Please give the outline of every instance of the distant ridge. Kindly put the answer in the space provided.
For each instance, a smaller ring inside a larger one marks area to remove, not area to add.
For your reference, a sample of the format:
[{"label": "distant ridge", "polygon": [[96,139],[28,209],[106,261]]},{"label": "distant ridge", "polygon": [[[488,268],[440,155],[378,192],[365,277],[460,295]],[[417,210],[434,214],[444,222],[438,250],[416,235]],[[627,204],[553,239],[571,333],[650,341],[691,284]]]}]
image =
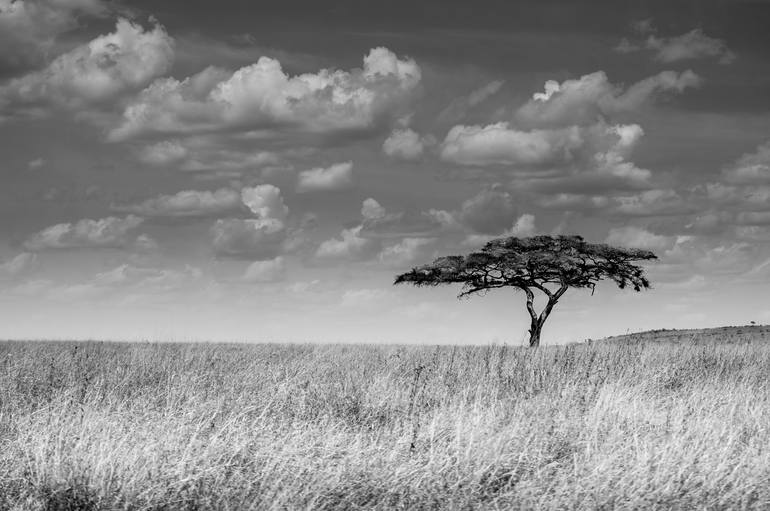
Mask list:
[{"label": "distant ridge", "polygon": [[691,343],[713,343],[717,341],[727,343],[742,343],[763,340],[770,340],[770,325],[744,325],[742,326],[729,326],[700,329],[660,329],[612,336],[601,339],[592,339],[588,342],[606,342],[629,343],[648,342],[675,343],[685,341]]}]

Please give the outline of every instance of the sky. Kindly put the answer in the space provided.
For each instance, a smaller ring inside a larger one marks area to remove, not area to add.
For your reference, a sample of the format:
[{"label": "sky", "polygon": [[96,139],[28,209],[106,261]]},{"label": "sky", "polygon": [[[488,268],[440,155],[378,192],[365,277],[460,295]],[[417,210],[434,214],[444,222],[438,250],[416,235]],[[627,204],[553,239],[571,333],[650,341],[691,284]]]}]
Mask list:
[{"label": "sky", "polygon": [[509,289],[458,301],[458,288],[392,286],[395,275],[444,255],[469,253],[496,237],[575,233],[592,242],[652,250],[660,259],[645,266],[654,288],[640,294],[601,283],[594,292],[572,289],[564,295],[542,332],[545,345],[649,329],[686,328],[770,322],[770,11],[770,2],[755,0],[686,1],[440,0],[374,2],[301,0],[193,2],[189,1],[0,0],[0,339],[101,339],[105,340],[524,344],[529,322],[522,293]]}]

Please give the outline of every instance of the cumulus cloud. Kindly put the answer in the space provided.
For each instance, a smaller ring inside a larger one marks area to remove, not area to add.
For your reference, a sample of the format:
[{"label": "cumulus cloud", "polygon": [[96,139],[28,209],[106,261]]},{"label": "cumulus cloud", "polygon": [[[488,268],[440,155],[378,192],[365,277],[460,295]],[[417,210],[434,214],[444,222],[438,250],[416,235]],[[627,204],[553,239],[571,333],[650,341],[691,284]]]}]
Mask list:
[{"label": "cumulus cloud", "polygon": [[[317,258],[324,259],[366,260],[376,256],[383,262],[387,259],[397,265],[421,254],[423,249],[431,245],[446,228],[436,217],[440,213],[445,213],[451,217],[452,213],[444,212],[427,213],[389,212],[372,197],[363,201],[361,211],[362,221],[360,225],[342,230],[339,236],[325,241],[319,245],[315,253]],[[399,240],[385,246],[386,240]]]},{"label": "cumulus cloud", "polygon": [[263,260],[274,259],[284,252],[288,234],[283,222],[274,218],[258,219],[227,218],[217,220],[211,229],[215,253],[219,256],[241,259]]},{"label": "cumulus cloud", "polygon": [[40,157],[35,159],[31,160],[27,163],[27,167],[31,170],[36,170],[41,168],[45,165],[46,161],[44,158]]},{"label": "cumulus cloud", "polygon": [[662,93],[679,93],[700,83],[700,79],[691,71],[678,72],[665,71],[625,87],[611,83],[604,72],[599,71],[563,82],[547,81],[543,92],[536,93],[514,113],[511,120],[482,125],[456,125],[450,129],[440,147],[440,156],[445,162],[477,168],[467,170],[480,174],[483,167],[492,167],[493,172],[505,170],[515,179],[510,184],[523,194],[535,195],[534,202],[556,209],[570,201],[582,210],[599,209],[609,204],[609,194],[652,189],[653,173],[637,165],[629,158],[645,134],[639,124],[612,122],[613,117],[640,109]]},{"label": "cumulus cloud", "polygon": [[450,130],[442,146],[441,156],[446,161],[466,165],[511,165],[525,167],[545,167],[562,166],[588,159],[593,163],[618,164],[618,160],[628,156],[644,134],[642,128],[635,124],[608,125],[601,121],[587,126],[572,125],[567,127],[524,131],[511,127],[510,123],[504,122],[483,126],[456,126]]},{"label": "cumulus cloud", "polygon": [[23,246],[28,250],[37,251],[51,249],[80,248],[123,248],[130,244],[134,239],[129,236],[132,231],[142,224],[143,219],[132,214],[122,218],[112,216],[100,219],[83,219],[73,223],[62,223],[51,226],[29,237]]},{"label": "cumulus cloud", "polygon": [[420,159],[423,154],[425,147],[423,140],[418,133],[408,128],[406,129],[394,129],[384,142],[382,148],[384,153],[391,158],[407,161],[414,161]]},{"label": "cumulus cloud", "polygon": [[708,196],[716,202],[752,209],[756,209],[760,210],[767,209],[770,204],[770,186],[766,185],[734,185],[719,183],[707,183]]},{"label": "cumulus cloud", "polygon": [[339,236],[322,242],[318,247],[315,253],[316,257],[323,259],[365,259],[375,254],[379,247],[377,242],[373,239],[361,237],[362,225],[347,229],[343,229]]},{"label": "cumulus cloud", "polygon": [[275,220],[282,223],[288,215],[289,211],[283,200],[280,189],[274,185],[267,184],[243,188],[241,192],[241,200],[245,206],[261,219],[268,220]]},{"label": "cumulus cloud", "polygon": [[739,240],[764,241],[764,230],[770,222],[770,143],[767,142],[759,145],[754,152],[744,154],[731,164],[722,169],[723,180],[719,182],[711,182],[691,188],[692,199],[697,201],[699,212],[685,227],[690,232],[713,236],[717,235],[726,236],[731,235]]},{"label": "cumulus cloud", "polygon": [[140,234],[133,243],[133,247],[140,252],[149,252],[157,250],[159,246],[158,242],[153,238],[148,235],[144,234]]},{"label": "cumulus cloud", "polygon": [[250,171],[273,168],[281,162],[278,154],[268,151],[246,151],[223,148],[208,148],[198,148],[189,152],[187,158],[179,164],[180,170],[192,172],[203,172],[215,176],[219,175],[238,176],[242,175],[243,171]]},{"label": "cumulus cloud", "polygon": [[633,31],[639,34],[647,34],[653,32],[656,30],[654,26],[652,18],[646,18],[644,19],[635,20],[631,23],[631,27]]},{"label": "cumulus cloud", "polygon": [[218,219],[211,228],[215,253],[220,256],[242,259],[262,260],[273,259],[296,246],[296,241],[285,224],[289,211],[283,200],[280,189],[272,185],[266,184],[253,187],[246,187],[241,190],[240,198],[243,205],[259,218],[232,218]]},{"label": "cumulus cloud", "polygon": [[[649,170],[640,168],[627,159],[645,132],[637,125],[607,125],[603,121],[592,125],[550,129],[540,129],[524,132],[510,128],[507,123],[499,123],[483,127],[457,126],[450,131],[443,145],[442,156],[446,161],[474,166],[510,165],[512,172],[525,172],[526,180],[519,180],[517,186],[550,193],[581,190],[634,189],[646,188],[651,174]],[[539,175],[530,171],[540,169]]]},{"label": "cumulus cloud", "polygon": [[444,230],[444,226],[435,218],[426,212],[389,212],[373,198],[369,198],[363,201],[361,213],[363,219],[362,228],[358,234],[361,238],[380,239],[421,238],[429,238],[437,236]]},{"label": "cumulus cloud", "polygon": [[650,34],[645,41],[633,42],[626,38],[622,39],[615,50],[621,53],[629,53],[637,51],[648,50],[654,52],[654,59],[659,62],[670,63],[684,60],[710,58],[716,58],[720,64],[731,64],[737,56],[731,51],[723,40],[707,36],[701,29],[697,28],[681,35],[670,37],[660,37]]},{"label": "cumulus cloud", "polygon": [[[622,190],[614,191],[604,190],[604,193],[561,193],[549,194],[538,197],[534,200],[540,207],[568,212],[594,212],[599,211],[608,216],[624,218],[663,217],[670,217],[669,223],[696,213],[702,209],[702,205],[696,199],[691,192],[676,191],[672,189],[662,189],[655,188],[643,190]],[[597,191],[603,191],[597,187]]]},{"label": "cumulus cloud", "polygon": [[108,5],[98,0],[0,0],[0,76],[23,72],[42,65],[47,55],[54,51],[56,37],[78,26],[78,17],[83,16],[93,16],[100,17],[106,15],[109,10]]},{"label": "cumulus cloud", "polygon": [[243,276],[244,281],[252,283],[263,283],[276,282],[284,280],[286,275],[286,266],[284,258],[281,255],[273,259],[261,261],[255,261],[248,266]]},{"label": "cumulus cloud", "polygon": [[734,164],[724,169],[723,174],[726,182],[743,185],[770,184],[770,140],[758,146],[755,152],[742,155]]},{"label": "cumulus cloud", "polygon": [[190,151],[178,141],[163,141],[147,146],[141,149],[139,155],[140,160],[145,163],[154,166],[165,166],[177,163],[184,160],[188,155]]},{"label": "cumulus cloud", "polygon": [[384,208],[380,209],[368,209],[365,204],[362,210],[363,219],[362,228],[359,233],[360,237],[375,239],[395,239],[408,237],[413,238],[425,238],[436,237],[446,230],[445,225],[435,216],[430,212],[401,211],[397,212],[386,212]]},{"label": "cumulus cloud", "polygon": [[678,236],[672,248],[663,253],[663,259],[667,264],[678,265],[691,274],[694,272],[706,275],[735,275],[745,273],[754,267],[757,260],[762,257],[763,250],[761,246],[754,242],[723,240],[710,240],[695,236]]},{"label": "cumulus cloud", "polygon": [[37,254],[27,252],[23,252],[8,260],[0,262],[0,277],[14,277],[30,270],[37,262]]},{"label": "cumulus cloud", "polygon": [[534,235],[537,229],[535,223],[535,216],[531,214],[524,214],[519,217],[514,225],[509,231],[511,236],[525,237]]},{"label": "cumulus cloud", "polygon": [[242,68],[231,74],[212,67],[182,81],[171,78],[158,79],[148,87],[124,110],[121,121],[110,133],[110,140],[124,140],[154,133],[191,133],[203,131],[244,130],[263,130],[263,136],[275,135],[280,132],[307,133],[325,135],[353,131],[365,131],[399,117],[421,80],[421,69],[412,59],[401,59],[385,48],[374,48],[365,56],[363,68],[350,71],[324,69],[314,74],[310,73],[292,77],[285,74],[279,61],[266,57],[260,58],[257,63]]},{"label": "cumulus cloud", "polygon": [[124,19],[119,19],[114,32],[100,36],[87,43],[57,57],[45,68],[12,80],[0,89],[0,104],[5,103],[21,109],[39,107],[51,104],[64,108],[75,109],[108,101],[128,92],[140,89],[170,68],[173,58],[173,41],[162,26],[156,25],[149,30]]},{"label": "cumulus cloud", "polygon": [[693,196],[698,199],[704,212],[698,216],[687,226],[689,230],[706,234],[723,234],[731,232],[737,236],[755,241],[758,229],[753,228],[767,225],[770,220],[770,143],[766,142],[758,147],[754,152],[745,154],[722,170],[723,181],[706,183],[693,188]]},{"label": "cumulus cloud", "polygon": [[381,206],[379,202],[372,198],[368,198],[363,201],[362,205],[361,212],[362,217],[366,220],[374,220],[383,218],[386,214],[385,208]]},{"label": "cumulus cloud", "polygon": [[142,163],[153,167],[166,168],[170,167],[189,172],[202,173],[201,177],[240,177],[244,171],[252,171],[274,167],[280,163],[279,155],[270,151],[256,150],[239,147],[237,137],[200,135],[181,139],[165,140],[143,146],[136,151],[137,159]]},{"label": "cumulus cloud", "polygon": [[143,217],[158,218],[198,218],[216,216],[242,208],[243,204],[240,193],[231,189],[223,188],[215,191],[184,190],[172,195],[162,195],[144,201],[138,204],[123,206],[113,206],[113,210],[124,213],[129,213]]},{"label": "cumulus cloud", "polygon": [[682,93],[685,89],[700,86],[701,80],[691,69],[683,72],[665,71],[640,81],[626,88],[611,83],[605,72],[599,71],[560,83],[553,80],[546,81],[544,92],[534,94],[531,100],[520,108],[515,117],[521,122],[537,126],[570,125],[592,123],[600,119],[621,112],[633,111],[641,107],[661,93]]},{"label": "cumulus cloud", "polygon": [[523,131],[513,128],[507,121],[484,126],[469,126],[459,125],[450,129],[442,145],[441,156],[443,160],[462,165],[493,165],[497,164],[537,166],[562,161],[570,161],[574,151],[584,144],[578,127],[553,130],[541,130]]},{"label": "cumulus cloud", "polygon": [[300,193],[341,190],[349,188],[353,185],[353,165],[352,161],[348,161],[331,165],[327,168],[319,167],[300,172],[298,177],[297,192]]}]

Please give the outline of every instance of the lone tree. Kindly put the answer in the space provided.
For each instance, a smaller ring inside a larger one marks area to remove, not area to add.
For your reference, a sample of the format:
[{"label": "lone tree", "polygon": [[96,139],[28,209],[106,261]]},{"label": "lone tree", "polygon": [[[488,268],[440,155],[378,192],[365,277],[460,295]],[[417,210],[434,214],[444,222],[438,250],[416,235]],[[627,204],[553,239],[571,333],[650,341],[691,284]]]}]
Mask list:
[{"label": "lone tree", "polygon": [[[649,288],[650,284],[642,267],[632,263],[658,258],[648,250],[618,248],[603,244],[586,243],[581,236],[537,236],[527,238],[507,237],[490,241],[480,251],[463,256],[447,256],[436,259],[433,263],[418,267],[396,277],[394,284],[408,283],[418,286],[433,286],[456,283],[464,284],[459,297],[465,297],[476,293],[483,294],[493,289],[507,287],[517,288],[524,291],[531,320],[529,346],[539,347],[541,331],[555,304],[569,288],[590,288],[593,292],[598,281],[611,278],[621,289],[631,287],[636,291]],[[539,315],[535,309],[535,289],[547,296],[547,303]]]}]

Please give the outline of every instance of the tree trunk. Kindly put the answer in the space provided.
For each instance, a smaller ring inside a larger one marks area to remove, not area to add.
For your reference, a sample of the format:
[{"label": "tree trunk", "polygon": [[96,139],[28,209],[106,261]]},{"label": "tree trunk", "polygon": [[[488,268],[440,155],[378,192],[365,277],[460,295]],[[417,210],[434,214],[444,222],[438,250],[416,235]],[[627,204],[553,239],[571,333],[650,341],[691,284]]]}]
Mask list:
[{"label": "tree trunk", "polygon": [[529,346],[533,348],[539,347],[542,328],[546,320],[557,302],[567,289],[566,284],[562,284],[559,290],[554,293],[547,292],[548,296],[548,301],[545,307],[541,313],[537,314],[534,305],[534,294],[532,290],[526,287],[523,288],[527,297],[527,308],[531,318]]},{"label": "tree trunk", "polygon": [[534,348],[539,347],[541,330],[543,325],[536,321],[533,321],[529,331],[530,335],[529,342],[529,347]]},{"label": "tree trunk", "polygon": [[542,329],[546,320],[550,314],[554,306],[558,300],[558,296],[550,296],[548,302],[544,309],[539,315],[535,312],[534,307],[530,307],[528,302],[528,307],[531,317],[531,324],[529,332],[530,333],[529,346],[533,348],[539,347]]}]

